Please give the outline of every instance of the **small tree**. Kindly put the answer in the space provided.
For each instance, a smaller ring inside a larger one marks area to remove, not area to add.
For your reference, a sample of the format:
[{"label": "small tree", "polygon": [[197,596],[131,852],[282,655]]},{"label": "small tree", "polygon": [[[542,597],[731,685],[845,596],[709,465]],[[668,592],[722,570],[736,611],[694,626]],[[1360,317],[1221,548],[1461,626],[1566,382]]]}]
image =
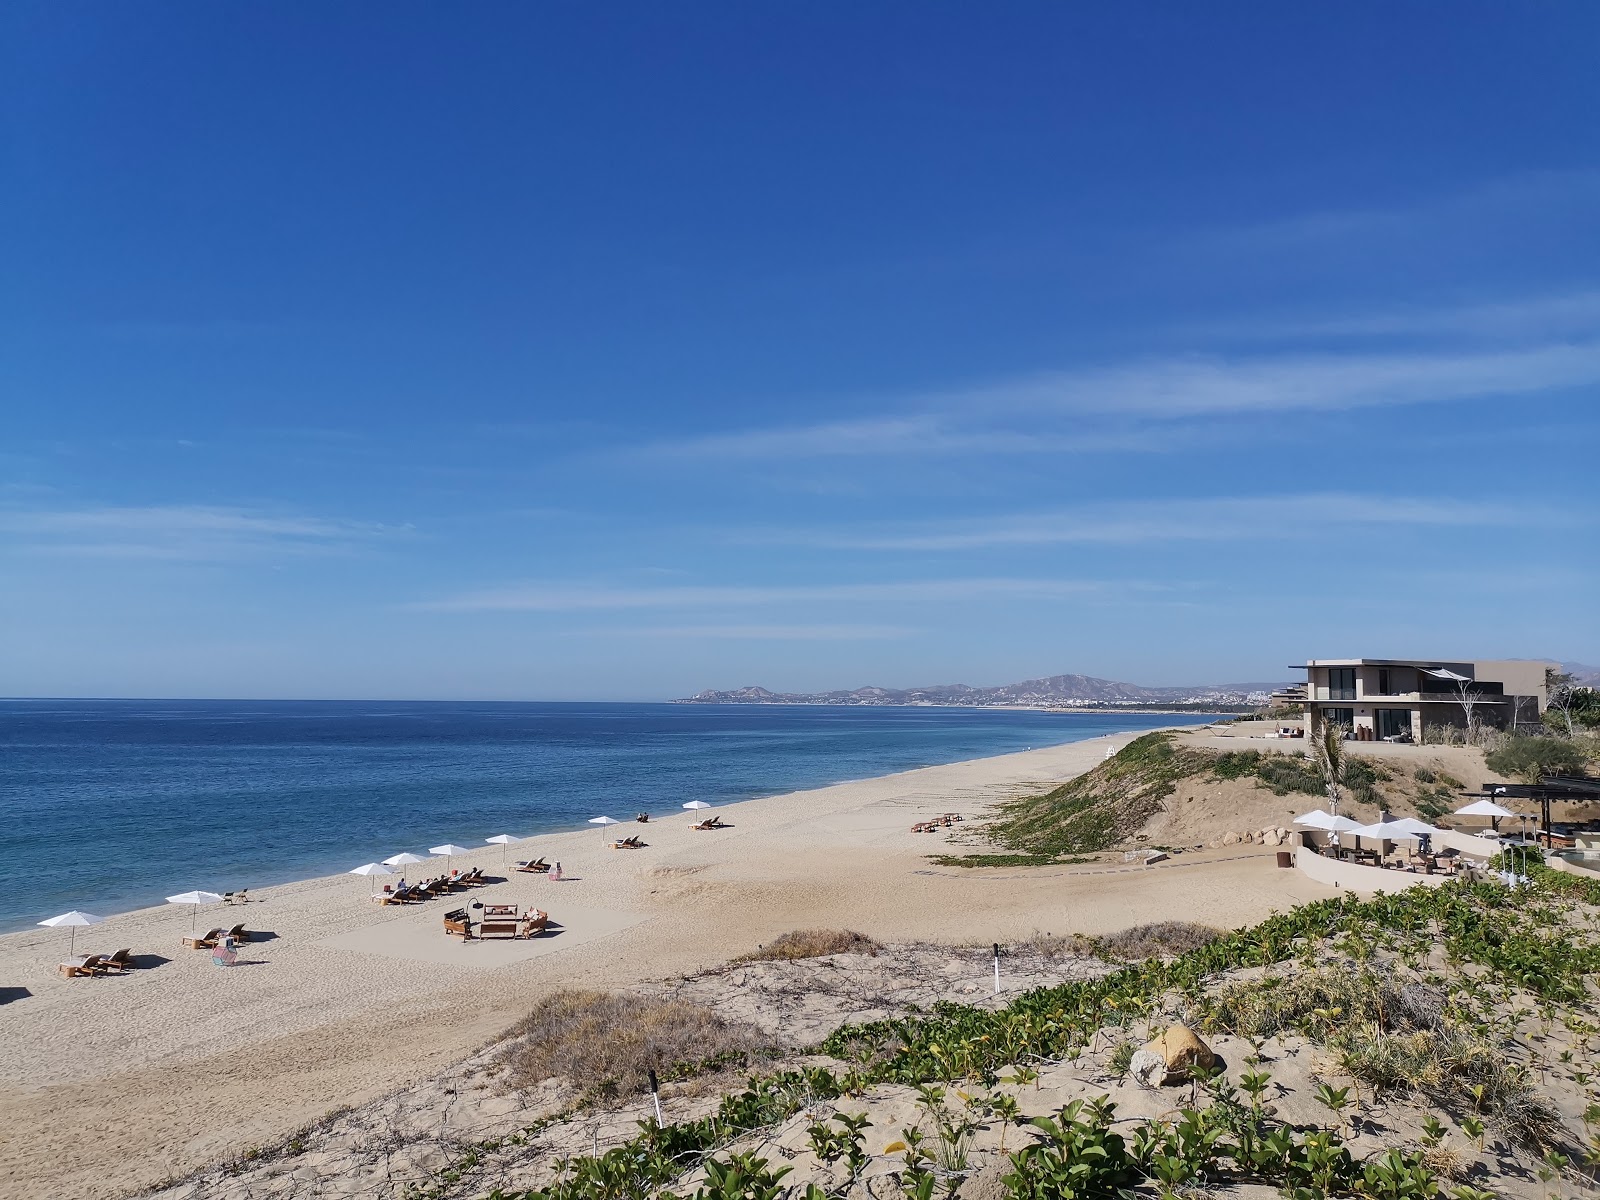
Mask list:
[{"label": "small tree", "polygon": [[1546,711],[1555,713],[1563,720],[1568,738],[1576,734],[1574,711],[1580,690],[1576,686],[1576,677],[1569,673],[1565,673],[1551,666],[1545,670],[1545,682],[1547,697]]},{"label": "small tree", "polygon": [[1468,744],[1475,744],[1477,740],[1477,728],[1475,709],[1483,697],[1483,693],[1475,688],[1473,680],[1459,679],[1455,682],[1458,703],[1463,711],[1466,727],[1466,740]]},{"label": "small tree", "polygon": [[1519,779],[1528,784],[1537,785],[1544,776],[1577,773],[1584,769],[1587,757],[1580,745],[1572,740],[1548,737],[1512,737],[1500,748],[1487,754],[1485,760],[1490,769],[1502,775]]}]

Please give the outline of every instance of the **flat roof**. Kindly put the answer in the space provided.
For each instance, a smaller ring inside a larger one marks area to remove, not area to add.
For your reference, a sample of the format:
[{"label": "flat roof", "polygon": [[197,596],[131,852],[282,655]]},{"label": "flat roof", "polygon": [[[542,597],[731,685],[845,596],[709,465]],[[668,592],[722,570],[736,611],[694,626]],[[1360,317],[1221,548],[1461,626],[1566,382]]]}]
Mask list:
[{"label": "flat roof", "polygon": [[1441,660],[1437,659],[1419,660],[1402,660],[1367,658],[1340,658],[1336,659],[1314,659],[1302,664],[1289,664],[1289,669],[1308,669],[1321,666],[1358,666],[1363,665],[1432,668],[1458,666],[1474,667],[1479,660]]}]

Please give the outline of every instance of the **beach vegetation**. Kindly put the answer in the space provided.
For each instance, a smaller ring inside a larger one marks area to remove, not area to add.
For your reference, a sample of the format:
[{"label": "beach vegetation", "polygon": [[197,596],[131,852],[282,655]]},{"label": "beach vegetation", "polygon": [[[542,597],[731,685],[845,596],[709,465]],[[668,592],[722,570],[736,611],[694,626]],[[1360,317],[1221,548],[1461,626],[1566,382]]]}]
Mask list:
[{"label": "beach vegetation", "polygon": [[[530,1200],[597,1200],[622,1197],[718,1200],[733,1193],[826,1200],[854,1188],[873,1157],[862,1136],[872,1114],[831,1109],[830,1101],[897,1084],[916,1090],[921,1116],[880,1154],[902,1156],[892,1177],[902,1195],[928,1198],[957,1192],[970,1174],[976,1132],[995,1124],[1026,1129],[1029,1144],[998,1152],[1005,1169],[998,1194],[1014,1197],[1185,1195],[1247,1183],[1265,1183],[1307,1200],[1341,1196],[1483,1200],[1481,1155],[1490,1129],[1505,1140],[1493,1154],[1529,1154],[1527,1177],[1566,1179],[1600,1149],[1584,1150],[1537,1082],[1558,1069],[1587,1086],[1590,1041],[1597,1032],[1592,979],[1600,967],[1600,882],[1551,871],[1535,862],[1523,888],[1469,881],[1358,900],[1349,897],[1315,902],[1232,932],[1151,925],[1098,941],[1122,946],[1126,965],[1107,975],[1029,991],[998,1010],[942,1002],[929,1011],[839,1029],[815,1049],[850,1067],[847,1075],[813,1067],[753,1077],[710,1116],[662,1127],[646,1120],[636,1138],[601,1155],[565,1160],[550,1185],[520,1194]],[[1109,1097],[1087,1095],[1030,1119],[1020,1087],[1050,1065],[1102,1052],[1113,1074],[1125,1069],[1137,1040],[1175,1019],[1261,1045],[1268,1039],[1303,1039],[1319,1050],[1317,1076],[1301,1084],[1330,1117],[1320,1125],[1288,1124],[1267,1099],[1278,1086],[1254,1054],[1234,1081],[1219,1072],[1197,1072],[1188,1101],[1160,1119],[1120,1121]],[[792,1181],[757,1151],[731,1152],[740,1137],[759,1131],[768,1145],[778,1125],[804,1110],[811,1151],[833,1174],[827,1188]],[[1414,1142],[1354,1154],[1345,1132],[1372,1133],[1371,1106],[1393,1102],[1431,1106]],[[1600,1105],[1591,1102],[1583,1123],[1600,1122]],[[1452,1129],[1472,1142],[1452,1144]],[[1564,1029],[1566,1052],[1553,1052]]]},{"label": "beach vegetation", "polygon": [[845,953],[876,955],[881,948],[880,944],[868,936],[849,930],[812,929],[791,931],[778,936],[755,951],[739,956],[735,962],[798,960]]},{"label": "beach vegetation", "polygon": [[1589,757],[1581,743],[1566,738],[1517,736],[1506,739],[1499,747],[1488,752],[1485,758],[1487,766],[1498,774],[1536,785],[1544,776],[1583,773]]},{"label": "beach vegetation", "polygon": [[509,1029],[503,1062],[508,1084],[526,1091],[552,1079],[564,1079],[580,1090],[585,1101],[609,1100],[648,1091],[648,1074],[653,1068],[664,1081],[685,1078],[715,1070],[741,1067],[767,1056],[770,1040],[753,1028],[727,1020],[712,1009],[684,1001],[566,989],[542,1000],[536,1010]]},{"label": "beach vegetation", "polygon": [[1162,921],[1143,924],[1091,940],[1092,952],[1109,960],[1127,962],[1140,962],[1153,958],[1178,956],[1199,949],[1224,935],[1224,931],[1208,925],[1183,921]]},{"label": "beach vegetation", "polygon": [[1065,856],[1099,853],[1131,837],[1158,811],[1179,780],[1202,769],[1207,759],[1197,751],[1176,747],[1171,732],[1159,731],[1140,736],[1090,771],[1040,795],[1008,801],[999,806],[999,817],[984,830],[992,840],[1012,851],[1055,863]]}]

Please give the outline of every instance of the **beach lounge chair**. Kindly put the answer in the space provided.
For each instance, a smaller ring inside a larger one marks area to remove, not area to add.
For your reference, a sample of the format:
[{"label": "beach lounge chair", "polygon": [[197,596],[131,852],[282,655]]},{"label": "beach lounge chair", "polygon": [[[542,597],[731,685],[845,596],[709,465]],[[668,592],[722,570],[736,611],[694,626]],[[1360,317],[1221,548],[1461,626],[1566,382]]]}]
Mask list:
[{"label": "beach lounge chair", "polygon": [[549,914],[541,910],[535,910],[521,919],[519,932],[517,936],[524,938],[530,938],[548,929]]},{"label": "beach lounge chair", "polygon": [[413,887],[407,886],[388,892],[381,893],[376,897],[382,905],[410,903],[413,898]]},{"label": "beach lounge chair", "polygon": [[550,864],[543,858],[524,862],[518,862],[515,869],[520,872],[531,873],[541,873],[550,871]]},{"label": "beach lounge chair", "polygon": [[483,877],[483,870],[479,867],[474,867],[459,878],[459,881],[469,887],[477,887],[486,885],[486,881]]},{"label": "beach lounge chair", "polygon": [[223,895],[223,903],[228,904],[241,904],[249,902],[248,893],[248,889],[242,889],[235,892],[228,892]]},{"label": "beach lounge chair", "polygon": [[248,942],[252,940],[252,936],[243,923],[239,923],[229,930],[226,936],[232,937],[237,942]]},{"label": "beach lounge chair", "polygon": [[131,955],[131,948],[124,948],[104,958],[101,965],[107,969],[114,969],[121,973],[136,967]]},{"label": "beach lounge chair", "polygon": [[192,937],[184,937],[183,942],[184,948],[195,949],[210,949],[218,944],[225,931],[219,927],[198,938]]},{"label": "beach lounge chair", "polygon": [[610,848],[615,849],[635,849],[644,848],[645,844],[637,837],[631,837],[610,843]]},{"label": "beach lounge chair", "polygon": [[93,976],[105,973],[104,960],[104,955],[91,955],[80,959],[70,960],[61,963],[59,967],[60,972],[64,977]]}]

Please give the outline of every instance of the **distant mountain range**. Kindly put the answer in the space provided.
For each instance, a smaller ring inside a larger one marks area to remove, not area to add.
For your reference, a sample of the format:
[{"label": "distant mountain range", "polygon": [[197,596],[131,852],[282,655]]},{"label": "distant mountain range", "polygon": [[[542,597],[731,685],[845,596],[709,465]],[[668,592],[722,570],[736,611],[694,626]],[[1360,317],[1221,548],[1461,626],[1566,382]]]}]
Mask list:
[{"label": "distant mountain range", "polygon": [[[1169,687],[1151,687],[1076,674],[1065,674],[994,687],[975,687],[959,683],[908,689],[891,689],[872,686],[818,693],[777,693],[756,685],[729,690],[706,690],[674,703],[689,704],[842,705],[887,706],[895,705],[1072,707],[1135,706],[1257,705],[1265,703],[1272,692],[1291,685],[1286,682],[1257,682]],[[1600,668],[1569,662],[1562,669],[1574,675],[1581,686],[1600,687]]]},{"label": "distant mountain range", "polygon": [[756,685],[726,691],[706,690],[675,703],[698,704],[843,705],[1015,706],[1046,707],[1212,705],[1264,704],[1270,693],[1287,684],[1266,682],[1155,688],[1075,674],[1065,674],[994,687],[976,687],[954,684],[907,689],[872,687],[808,694],[776,693]]}]

